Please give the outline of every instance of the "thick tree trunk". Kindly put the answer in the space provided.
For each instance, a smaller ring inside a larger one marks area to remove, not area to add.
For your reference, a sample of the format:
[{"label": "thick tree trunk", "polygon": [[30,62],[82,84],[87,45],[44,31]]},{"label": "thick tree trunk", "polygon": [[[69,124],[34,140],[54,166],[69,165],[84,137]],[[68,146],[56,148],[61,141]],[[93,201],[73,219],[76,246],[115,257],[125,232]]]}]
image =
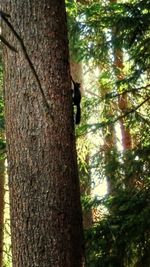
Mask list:
[{"label": "thick tree trunk", "polygon": [[38,84],[37,80],[33,74],[18,42],[13,34],[9,34],[5,24],[4,32],[10,43],[13,43],[19,52],[14,53],[6,48],[4,52],[5,74],[6,132],[7,138],[8,160],[11,215],[12,244],[13,262],[13,267],[78,267],[82,266],[82,251],[83,241],[79,183],[77,168],[72,105],[68,57],[67,27],[66,25],[65,4],[63,0],[56,1],[52,0],[34,1],[36,0],[15,0],[7,2],[10,4],[11,21],[23,40],[30,58],[36,70],[47,102],[50,107],[48,111],[46,103]]}]

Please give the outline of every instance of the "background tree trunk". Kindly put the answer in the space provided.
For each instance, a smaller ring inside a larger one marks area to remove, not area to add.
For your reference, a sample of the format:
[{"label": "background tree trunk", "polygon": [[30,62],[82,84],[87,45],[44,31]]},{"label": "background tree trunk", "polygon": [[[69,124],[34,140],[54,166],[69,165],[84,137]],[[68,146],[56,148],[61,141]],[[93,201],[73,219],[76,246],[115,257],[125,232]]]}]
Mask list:
[{"label": "background tree trunk", "polygon": [[0,159],[0,267],[4,266],[3,265],[3,244],[4,228],[4,181],[5,177],[4,172],[5,174],[5,168],[4,164],[5,160],[4,159]]},{"label": "background tree trunk", "polygon": [[[114,44],[114,70],[116,77],[117,80],[119,81],[123,79],[124,79],[124,66],[123,51]],[[119,121],[120,125],[121,133],[122,144],[123,152],[127,153],[126,152],[132,149],[132,138],[129,127],[126,124],[125,118],[121,118]],[[118,106],[122,114],[124,114],[127,112],[128,108],[128,98],[127,93],[121,93],[123,94],[118,97]],[[129,188],[133,187],[134,185],[134,180],[133,176],[129,176],[131,177],[126,176],[125,183],[126,187]],[[118,30],[115,26],[112,30],[112,34],[115,40],[116,37],[117,39],[118,31]],[[111,3],[117,4],[117,0],[110,0],[110,4]],[[126,165],[126,160],[124,162]],[[119,94],[119,89],[118,92]]]},{"label": "background tree trunk", "polygon": [[[120,124],[122,139],[122,146],[124,151],[126,151],[128,149],[132,149],[132,139],[129,128],[127,127],[126,127],[124,118],[120,119]],[[120,49],[116,48],[114,52],[114,63],[116,70],[116,77],[119,81],[120,80],[124,78],[123,68],[124,70],[123,59],[123,53]],[[128,102],[127,93],[123,93],[122,95],[118,97],[118,105],[121,112],[123,113],[127,112],[128,108]]]},{"label": "background tree trunk", "polygon": [[68,57],[68,48],[65,4],[63,0],[56,1],[52,0],[37,1],[33,0],[26,1],[20,0],[9,1],[11,10],[7,10],[11,15],[11,21],[23,40],[30,58],[35,68],[42,86],[43,91],[50,108],[47,112],[46,104],[36,80],[21,49],[20,45],[13,34],[8,35],[9,29],[4,26],[4,35],[10,36],[9,42],[14,44],[19,52],[16,54],[6,48],[4,52],[5,72],[6,133],[7,137],[9,180],[11,213],[12,246],[13,262],[13,267],[39,267],[59,266],[64,267],[78,267],[82,265],[82,251],[83,241],[79,183],[77,168],[72,105]]}]

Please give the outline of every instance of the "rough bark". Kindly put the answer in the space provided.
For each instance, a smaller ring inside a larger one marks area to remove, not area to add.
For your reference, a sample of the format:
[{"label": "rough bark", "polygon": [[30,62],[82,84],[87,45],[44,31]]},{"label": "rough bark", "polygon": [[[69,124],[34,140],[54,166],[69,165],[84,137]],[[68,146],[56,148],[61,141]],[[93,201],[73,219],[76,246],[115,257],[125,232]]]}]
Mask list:
[{"label": "rough bark", "polygon": [[56,1],[52,0],[37,1],[33,0],[13,0],[8,3],[9,7],[7,11],[11,13],[11,21],[23,40],[29,55],[38,75],[45,97],[51,109],[47,110],[46,105],[37,82],[22,51],[20,44],[5,26],[4,33],[9,38],[9,42],[14,44],[19,52],[14,53],[6,48],[4,52],[5,72],[5,100],[6,128],[8,159],[9,180],[11,215],[12,249],[14,267],[51,267],[78,267],[82,266],[82,252],[83,241],[79,183],[77,168],[72,106],[68,56],[67,26],[66,25],[65,4],[63,0]]}]

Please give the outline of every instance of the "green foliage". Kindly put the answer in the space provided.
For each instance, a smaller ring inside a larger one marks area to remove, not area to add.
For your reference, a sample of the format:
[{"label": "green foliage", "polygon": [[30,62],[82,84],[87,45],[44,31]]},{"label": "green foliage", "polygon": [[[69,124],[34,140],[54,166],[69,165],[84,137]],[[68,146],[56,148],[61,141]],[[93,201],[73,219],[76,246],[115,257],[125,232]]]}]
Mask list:
[{"label": "green foliage", "polygon": [[[68,16],[67,15],[68,25],[69,42],[70,52],[72,60],[76,61],[80,61],[83,57],[84,56],[80,56],[84,53],[83,44],[83,42],[81,36],[81,26],[78,20],[79,20],[78,13],[78,6],[76,2],[67,0],[66,3],[66,8]],[[79,54],[79,49],[81,49],[81,52],[79,56]]]},{"label": "green foliage", "polygon": [[[149,229],[150,225],[150,219],[149,215],[150,211],[150,157],[150,146],[126,151],[124,153],[111,150],[106,164],[103,155],[96,160],[99,161],[99,167],[96,168],[101,176],[104,168],[104,175],[108,174],[114,189],[102,199],[93,199],[86,197],[83,201],[83,205],[84,209],[92,208],[97,209],[103,205],[103,209],[107,211],[99,218],[98,222],[97,219],[91,228],[85,230],[86,249],[87,267],[96,267],[100,266],[107,267],[121,267],[149,266],[149,255],[148,253],[150,245],[150,233]],[[128,182],[132,180],[132,185]]]},{"label": "green foliage", "polygon": [[107,3],[107,1],[92,1],[89,5],[84,5],[71,1],[67,1],[68,18],[70,49],[79,61],[83,59],[89,59],[93,58],[95,62],[103,64],[112,64],[113,56],[109,57],[113,49],[121,48],[128,52],[129,57],[128,60],[128,64],[130,61],[130,67],[129,76],[126,80],[135,82],[136,80],[140,78],[143,73],[150,68],[150,51],[149,47],[150,33],[150,13],[149,15],[150,5],[149,1],[141,0],[139,1],[132,1],[124,3]]},{"label": "green foliage", "polygon": [[[124,267],[134,266],[138,259],[139,263],[143,259],[145,254],[147,253],[147,249],[150,245],[150,231],[149,233],[150,218],[148,215],[150,211],[149,200],[150,202],[150,191],[146,187],[141,190],[137,189],[130,190],[132,191],[120,189],[115,192],[115,196],[108,196],[104,199],[103,204],[109,209],[109,213],[106,215],[90,229],[85,231],[86,245],[87,261],[89,267],[97,266],[108,267],[115,267],[126,266]],[[146,266],[145,264],[140,266]]]},{"label": "green foliage", "polygon": [[[90,193],[83,194],[82,199],[83,210],[98,209],[103,206],[102,216],[94,222],[90,229],[85,229],[86,251],[87,267],[146,267],[150,266],[150,258],[149,254],[150,244],[150,221],[149,217],[150,209],[149,205],[150,197],[150,157],[149,121],[150,113],[149,109],[150,73],[150,51],[149,47],[150,35],[150,4],[149,0],[133,0],[131,1],[119,1],[119,3],[110,3],[110,1],[91,1],[87,4],[83,4],[73,1],[69,1],[68,17],[70,49],[75,61],[81,61],[85,64],[92,63],[89,68],[89,77],[91,74],[91,68],[99,67],[99,77],[97,78],[96,85],[90,89],[91,95],[85,94],[82,106],[82,124],[78,127],[76,131],[78,139],[79,167],[82,184],[88,182],[88,189],[90,178],[93,174],[98,180],[107,179],[111,189],[104,199],[93,199]],[[129,130],[132,139],[133,147],[125,150],[119,150],[118,145],[117,134],[115,133],[115,142],[112,144],[112,132],[115,132],[121,120],[124,120],[124,127]],[[118,99],[124,96],[126,92],[127,96],[127,106],[125,110],[120,110],[118,106]],[[89,149],[85,150],[83,140],[87,141],[87,136],[91,136]],[[115,52],[122,51],[123,59],[117,58]],[[116,60],[120,60],[124,67],[116,66]],[[92,144],[99,138],[97,145]],[[89,157],[87,162],[85,155]]]}]

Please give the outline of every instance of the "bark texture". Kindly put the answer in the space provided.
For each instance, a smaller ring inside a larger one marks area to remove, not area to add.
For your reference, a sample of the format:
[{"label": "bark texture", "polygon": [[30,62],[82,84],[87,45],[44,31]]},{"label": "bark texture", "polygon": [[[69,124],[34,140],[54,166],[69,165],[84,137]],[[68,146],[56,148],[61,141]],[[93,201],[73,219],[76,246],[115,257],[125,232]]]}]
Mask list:
[{"label": "bark texture", "polygon": [[45,96],[51,109],[47,110],[45,103],[37,82],[22,51],[20,44],[15,37],[5,25],[4,30],[4,35],[17,49],[19,53],[14,53],[6,48],[4,52],[5,72],[5,104],[9,178],[11,219],[13,267],[78,267],[82,266],[82,249],[83,245],[82,222],[79,183],[76,157],[71,90],[68,57],[68,48],[65,4],[63,0],[45,0],[41,1],[30,0],[26,1],[22,0],[13,0],[8,3],[8,11],[11,15],[11,21],[19,34],[23,40],[30,58],[36,70]]}]

